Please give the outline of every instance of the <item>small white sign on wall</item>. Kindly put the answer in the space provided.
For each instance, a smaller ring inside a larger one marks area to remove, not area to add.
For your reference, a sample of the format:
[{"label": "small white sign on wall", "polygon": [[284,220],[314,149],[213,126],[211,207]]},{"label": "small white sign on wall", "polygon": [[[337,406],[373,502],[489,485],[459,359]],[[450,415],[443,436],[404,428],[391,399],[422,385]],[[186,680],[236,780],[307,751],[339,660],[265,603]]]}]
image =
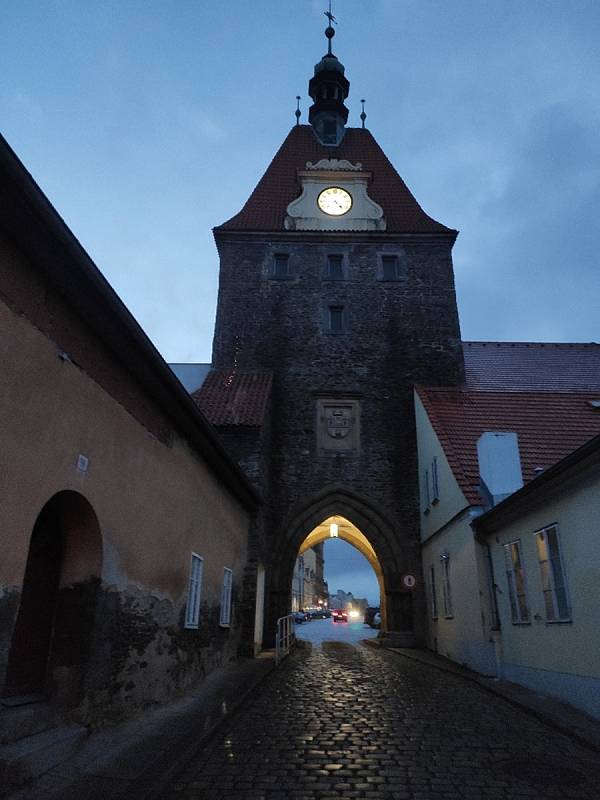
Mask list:
[{"label": "small white sign on wall", "polygon": [[415,575],[411,573],[406,573],[401,576],[401,583],[404,589],[412,590],[416,587],[417,579]]}]

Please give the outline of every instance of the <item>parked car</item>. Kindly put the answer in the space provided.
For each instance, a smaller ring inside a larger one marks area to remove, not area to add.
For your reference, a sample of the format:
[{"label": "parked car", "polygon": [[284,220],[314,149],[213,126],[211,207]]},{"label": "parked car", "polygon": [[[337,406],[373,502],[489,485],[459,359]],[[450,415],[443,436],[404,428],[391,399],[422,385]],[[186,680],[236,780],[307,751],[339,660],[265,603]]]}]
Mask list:
[{"label": "parked car", "polygon": [[370,606],[365,609],[364,622],[366,625],[373,626],[373,619],[376,613],[380,612],[380,607],[370,607]]},{"label": "parked car", "polygon": [[310,616],[302,610],[298,610],[300,611],[293,612],[294,620],[296,624],[301,624],[306,621],[310,619]]},{"label": "parked car", "polygon": [[341,609],[337,609],[333,611],[333,622],[348,622],[348,615],[346,611]]}]

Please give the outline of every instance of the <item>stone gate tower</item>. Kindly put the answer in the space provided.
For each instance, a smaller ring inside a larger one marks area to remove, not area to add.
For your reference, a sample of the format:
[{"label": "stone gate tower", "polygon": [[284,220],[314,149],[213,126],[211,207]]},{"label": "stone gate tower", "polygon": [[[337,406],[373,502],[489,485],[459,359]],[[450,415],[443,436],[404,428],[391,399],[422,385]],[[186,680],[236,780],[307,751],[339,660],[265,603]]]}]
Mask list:
[{"label": "stone gate tower", "polygon": [[[401,574],[410,570],[420,574],[418,499],[413,393],[414,383],[456,385],[462,378],[462,354],[451,255],[457,232],[431,219],[420,206],[363,123],[363,128],[346,127],[349,84],[342,64],[331,51],[333,29],[328,27],[329,51],[319,62],[310,81],[310,124],[294,126],[241,211],[214,231],[220,258],[220,281],[213,355],[213,372],[203,392],[205,406],[226,394],[229,410],[219,425],[227,445],[261,488],[266,503],[255,530],[254,555],[266,568],[266,638],[277,616],[288,612],[292,564],[304,535],[331,513],[351,519],[372,544],[382,566],[388,631],[420,633],[424,603],[419,585],[412,593],[402,589]],[[262,408],[250,425],[243,422],[253,404]],[[250,593],[256,576],[247,575],[246,591]]]}]

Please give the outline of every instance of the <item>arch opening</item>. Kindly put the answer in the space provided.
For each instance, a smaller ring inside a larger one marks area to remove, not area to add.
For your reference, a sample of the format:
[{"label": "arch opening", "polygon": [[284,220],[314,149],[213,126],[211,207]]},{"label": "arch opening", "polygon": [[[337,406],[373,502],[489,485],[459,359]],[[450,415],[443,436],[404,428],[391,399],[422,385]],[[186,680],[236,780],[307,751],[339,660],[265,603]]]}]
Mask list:
[{"label": "arch opening", "polygon": [[325,488],[304,503],[295,505],[290,511],[289,515],[276,529],[269,555],[268,594],[268,609],[265,623],[266,641],[273,642],[278,618],[290,613],[292,577],[296,558],[305,541],[313,534],[315,541],[327,532],[323,528],[316,532],[330,517],[343,517],[351,526],[343,533],[371,562],[380,578],[381,633],[401,646],[414,646],[418,641],[418,628],[422,603],[419,595],[416,603],[412,592],[403,587],[402,576],[408,569],[417,570],[416,544],[407,536],[400,536],[397,527],[390,522],[380,505],[341,485],[332,485]]},{"label": "arch opening", "polygon": [[102,542],[99,524],[93,508],[83,496],[73,491],[63,491],[55,495],[44,505],[33,526],[26,563],[19,607],[11,639],[3,696],[39,695],[69,706],[78,704],[84,689],[85,670],[89,658],[98,598],[102,565]]},{"label": "arch opening", "polygon": [[[382,630],[385,630],[385,581],[384,574],[380,561],[374,548],[370,541],[352,521],[341,515],[333,514],[325,518],[311,530],[300,545],[294,569],[294,575],[292,581],[292,611],[298,610],[302,604],[327,607],[330,603],[327,591],[323,589],[323,596],[319,597],[319,584],[327,577],[323,569],[323,547],[326,542],[344,541],[354,548],[364,557],[373,572],[378,585],[378,595],[376,607],[380,609]],[[306,603],[307,597],[311,592],[307,593],[303,585],[305,581],[304,570],[308,570],[304,563],[305,554],[312,552],[316,555],[311,561],[316,561],[321,570],[317,569],[316,580],[313,585],[311,602]],[[319,566],[319,556],[321,561]]]}]

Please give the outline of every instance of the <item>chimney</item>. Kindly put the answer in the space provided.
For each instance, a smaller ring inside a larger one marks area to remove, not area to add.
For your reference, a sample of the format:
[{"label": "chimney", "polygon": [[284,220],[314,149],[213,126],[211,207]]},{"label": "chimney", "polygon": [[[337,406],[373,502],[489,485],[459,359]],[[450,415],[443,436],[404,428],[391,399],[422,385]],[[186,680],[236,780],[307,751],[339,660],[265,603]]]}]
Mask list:
[{"label": "chimney", "polygon": [[480,480],[480,494],[488,507],[494,506],[523,486],[522,475],[517,434],[513,432],[484,432],[480,437],[477,444]]}]

